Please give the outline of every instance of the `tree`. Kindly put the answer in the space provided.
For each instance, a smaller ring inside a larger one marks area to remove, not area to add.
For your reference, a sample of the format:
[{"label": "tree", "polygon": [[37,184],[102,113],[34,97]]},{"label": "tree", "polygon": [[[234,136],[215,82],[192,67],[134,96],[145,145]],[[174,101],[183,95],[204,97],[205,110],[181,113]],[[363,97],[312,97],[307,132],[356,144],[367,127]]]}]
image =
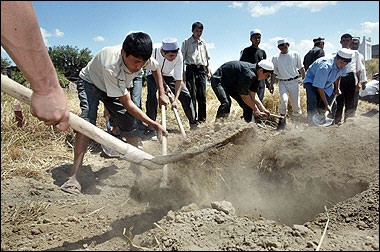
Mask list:
[{"label": "tree", "polygon": [[56,69],[60,72],[64,74],[66,78],[71,79],[76,79],[79,77],[79,73],[82,68],[86,66],[88,62],[92,59],[91,52],[88,48],[83,49],[79,50],[79,48],[67,45],[65,46],[59,46],[49,47],[48,50],[49,55]]},{"label": "tree", "polygon": [[1,57],[1,69],[11,66],[11,61],[9,59]]}]

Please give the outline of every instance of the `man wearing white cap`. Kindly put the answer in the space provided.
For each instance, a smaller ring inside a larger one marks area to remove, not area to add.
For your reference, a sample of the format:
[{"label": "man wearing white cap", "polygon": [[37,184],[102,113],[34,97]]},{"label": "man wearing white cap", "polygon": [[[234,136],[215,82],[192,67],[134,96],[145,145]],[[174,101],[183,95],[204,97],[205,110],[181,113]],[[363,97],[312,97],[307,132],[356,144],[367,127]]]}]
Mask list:
[{"label": "man wearing white cap", "polygon": [[[241,54],[240,61],[244,61],[249,62],[254,64],[259,62],[263,59],[267,58],[266,52],[262,49],[258,47],[261,41],[261,30],[257,29],[253,29],[250,33],[250,36],[251,46],[244,48]],[[261,80],[259,83],[258,95],[261,101],[263,101],[265,92],[265,80]]]},{"label": "man wearing white cap", "polygon": [[214,92],[220,102],[220,105],[217,111],[216,119],[227,117],[229,116],[231,105],[231,97],[235,100],[243,110],[243,117],[246,122],[251,122],[252,115],[252,111],[256,117],[263,115],[270,115],[270,111],[266,109],[260,100],[257,94],[258,86],[260,80],[263,80],[269,76],[273,71],[273,63],[268,60],[262,60],[258,63],[254,64],[242,61],[230,61],[225,63],[217,69],[215,73],[211,77],[211,85]]},{"label": "man wearing white cap", "polygon": [[351,50],[343,48],[339,50],[335,57],[322,57],[313,62],[306,73],[303,83],[306,90],[307,102],[307,117],[310,125],[312,125],[312,117],[318,112],[318,108],[322,107],[324,111],[327,110],[334,116],[336,106],[330,106],[331,101],[333,100],[334,96],[340,94],[340,90],[339,88],[341,77],[346,75],[347,64],[351,62],[352,54]]},{"label": "man wearing white cap", "polygon": [[299,121],[299,117],[301,116],[302,112],[300,104],[300,92],[299,88],[298,79],[301,75],[302,79],[305,77],[305,71],[299,53],[295,51],[289,49],[289,41],[285,38],[284,38],[277,41],[279,51],[281,52],[277,55],[273,56],[272,61],[274,65],[274,73],[271,77],[271,81],[270,84],[269,89],[273,94],[273,86],[276,76],[279,82],[280,105],[279,110],[280,115],[285,117],[283,118],[285,119],[281,119],[277,127],[278,130],[282,130],[285,129],[286,121],[286,115],[288,112],[288,103],[289,97],[291,102],[293,114],[295,117],[296,127],[298,127]]},{"label": "man wearing white cap", "polygon": [[[360,59],[360,56],[357,50],[352,51],[352,58],[351,62],[347,65],[347,75],[341,78],[340,87],[341,95],[338,96],[336,100],[337,104],[337,108],[335,116],[335,123],[340,125],[344,113],[344,122],[350,117],[355,117],[355,92],[360,89],[361,81],[361,72],[364,67]],[[343,48],[349,49],[350,44],[352,41],[352,35],[347,33],[341,36],[340,42]]]},{"label": "man wearing white cap", "polygon": [[[191,101],[191,97],[189,92],[182,80],[183,74],[183,57],[176,38],[166,38],[162,41],[162,45],[158,47],[154,47],[152,53],[152,57],[157,60],[163,76],[164,86],[166,84],[174,95],[174,102],[172,103],[172,107],[177,108],[178,99],[180,101],[185,114],[189,121],[190,129],[196,129],[198,124],[196,120],[194,107]],[[157,92],[157,86],[155,80],[149,71],[147,74],[147,90],[146,113],[152,120],[156,120],[158,103],[156,94]],[[147,137],[152,140],[156,140],[156,133],[154,129],[148,128],[145,133]]]}]

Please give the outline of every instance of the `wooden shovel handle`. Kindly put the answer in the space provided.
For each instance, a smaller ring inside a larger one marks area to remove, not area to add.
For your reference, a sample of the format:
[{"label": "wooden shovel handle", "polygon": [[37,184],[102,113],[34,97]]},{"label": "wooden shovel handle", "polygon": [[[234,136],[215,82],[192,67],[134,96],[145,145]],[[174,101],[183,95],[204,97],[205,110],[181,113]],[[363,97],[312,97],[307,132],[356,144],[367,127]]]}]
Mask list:
[{"label": "wooden shovel handle", "polygon": [[[131,162],[139,164],[149,169],[162,169],[162,165],[153,162],[153,156],[145,152],[134,146],[124,142],[102,130],[89,122],[70,112],[70,125],[73,129],[77,131],[99,143],[109,148],[118,152],[123,155],[122,157]],[[31,97],[33,91],[16,82],[4,75],[1,75],[1,90],[5,93],[31,106]]]}]

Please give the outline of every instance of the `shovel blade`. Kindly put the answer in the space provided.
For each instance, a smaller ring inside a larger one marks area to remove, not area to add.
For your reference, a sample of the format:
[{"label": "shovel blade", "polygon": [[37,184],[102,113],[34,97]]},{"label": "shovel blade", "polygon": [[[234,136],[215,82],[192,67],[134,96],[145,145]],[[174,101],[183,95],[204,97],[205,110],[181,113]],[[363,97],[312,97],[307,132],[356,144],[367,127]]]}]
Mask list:
[{"label": "shovel blade", "polygon": [[315,114],[312,119],[314,124],[318,126],[322,126],[324,127],[329,126],[333,123],[334,119],[328,118],[327,115],[325,115]]}]

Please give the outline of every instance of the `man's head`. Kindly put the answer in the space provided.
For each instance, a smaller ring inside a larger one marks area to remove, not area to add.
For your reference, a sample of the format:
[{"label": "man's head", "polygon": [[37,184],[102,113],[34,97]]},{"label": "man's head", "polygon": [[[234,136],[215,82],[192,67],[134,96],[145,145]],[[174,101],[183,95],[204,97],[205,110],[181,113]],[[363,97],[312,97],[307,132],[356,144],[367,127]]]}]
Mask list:
[{"label": "man's head", "polygon": [[141,32],[136,32],[134,33],[130,33],[125,39],[123,43],[121,52],[123,59],[124,64],[127,66],[130,71],[135,72],[140,71],[142,67],[146,64],[147,60],[151,57],[153,48],[152,40],[148,34]]},{"label": "man's head", "polygon": [[203,32],[203,24],[200,22],[194,22],[192,25],[192,29],[193,37],[198,40],[201,36]]},{"label": "man's head", "polygon": [[161,51],[164,57],[169,61],[173,61],[177,56],[179,49],[178,43],[176,38],[165,38],[162,42],[162,44]]},{"label": "man's head", "polygon": [[322,37],[317,37],[319,38],[315,38],[313,39],[314,45],[315,46],[316,46],[322,49],[324,48],[324,40],[326,40]]},{"label": "man's head", "polygon": [[273,63],[270,60],[264,59],[257,63],[256,67],[256,71],[258,80],[262,80],[267,78],[268,77],[273,73],[274,67]]},{"label": "man's head", "polygon": [[261,41],[261,31],[258,29],[253,29],[250,33],[250,40],[252,44],[252,45],[254,48],[258,48],[259,45]]},{"label": "man's head", "polygon": [[350,44],[350,49],[353,50],[358,50],[360,45],[360,37],[353,37]]},{"label": "man's head", "polygon": [[337,67],[340,69],[344,68],[347,64],[351,62],[353,52],[352,51],[352,50],[345,48],[341,48],[337,53],[335,57]]},{"label": "man's head", "polygon": [[278,46],[277,46],[281,52],[283,54],[284,54],[288,53],[289,43],[289,41],[285,38],[281,38],[283,39],[279,39],[277,42]]},{"label": "man's head", "polygon": [[344,33],[341,37],[340,43],[342,46],[342,48],[349,48],[350,44],[352,40],[352,35],[347,33],[345,35]]}]

